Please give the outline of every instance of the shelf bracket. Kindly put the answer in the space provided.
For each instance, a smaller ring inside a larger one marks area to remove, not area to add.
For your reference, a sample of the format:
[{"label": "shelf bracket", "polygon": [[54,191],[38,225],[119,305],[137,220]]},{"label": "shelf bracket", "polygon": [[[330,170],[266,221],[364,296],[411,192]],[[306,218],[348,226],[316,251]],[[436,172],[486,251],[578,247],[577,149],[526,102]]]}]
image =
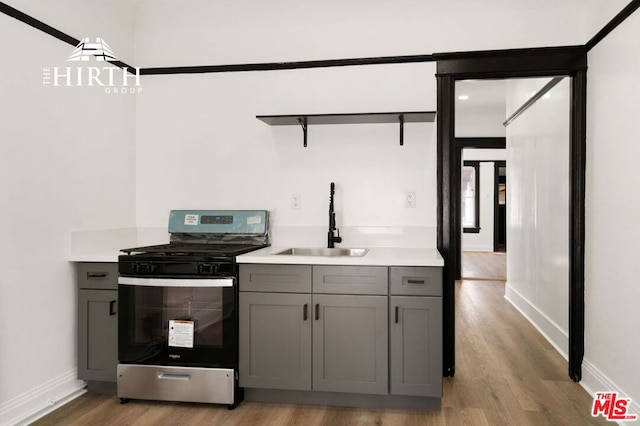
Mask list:
[{"label": "shelf bracket", "polygon": [[298,117],[298,122],[301,126],[303,131],[303,144],[306,149],[307,145],[307,118],[306,116],[304,117]]},{"label": "shelf bracket", "polygon": [[401,113],[398,117],[400,125],[400,136],[399,134],[400,140],[400,146],[403,146],[404,142],[404,115],[402,114]]}]

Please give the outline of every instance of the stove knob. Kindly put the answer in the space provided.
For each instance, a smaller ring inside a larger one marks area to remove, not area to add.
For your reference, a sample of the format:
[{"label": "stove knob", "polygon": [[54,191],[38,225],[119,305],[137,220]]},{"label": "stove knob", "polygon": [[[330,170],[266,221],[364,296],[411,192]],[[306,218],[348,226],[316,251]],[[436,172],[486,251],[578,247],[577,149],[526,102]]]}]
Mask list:
[{"label": "stove knob", "polygon": [[212,275],[214,272],[214,265],[210,263],[199,263],[197,266],[197,270],[198,274],[207,275]]},{"label": "stove knob", "polygon": [[137,274],[143,274],[148,273],[151,271],[150,264],[146,263],[137,263],[137,262],[133,264],[133,272]]}]

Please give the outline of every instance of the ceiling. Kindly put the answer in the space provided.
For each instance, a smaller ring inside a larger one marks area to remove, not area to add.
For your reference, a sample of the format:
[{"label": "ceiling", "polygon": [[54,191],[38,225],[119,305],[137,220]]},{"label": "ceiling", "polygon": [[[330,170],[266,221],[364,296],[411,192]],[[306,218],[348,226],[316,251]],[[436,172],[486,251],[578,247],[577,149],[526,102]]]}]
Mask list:
[{"label": "ceiling", "polygon": [[456,112],[468,113],[477,112],[479,113],[494,112],[506,113],[506,80],[464,80],[456,82]]}]

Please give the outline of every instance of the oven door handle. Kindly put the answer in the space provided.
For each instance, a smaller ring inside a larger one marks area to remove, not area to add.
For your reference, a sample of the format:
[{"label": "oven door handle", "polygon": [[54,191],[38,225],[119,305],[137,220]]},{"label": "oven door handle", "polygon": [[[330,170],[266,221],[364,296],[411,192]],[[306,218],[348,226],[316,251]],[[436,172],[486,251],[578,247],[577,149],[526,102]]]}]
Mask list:
[{"label": "oven door handle", "polygon": [[159,379],[172,380],[190,380],[191,376],[188,374],[167,373],[163,372],[158,372],[157,374],[157,378]]},{"label": "oven door handle", "polygon": [[234,283],[234,278],[195,279],[177,278],[150,278],[128,277],[121,277],[118,278],[118,284],[123,285],[161,287],[233,287]]}]

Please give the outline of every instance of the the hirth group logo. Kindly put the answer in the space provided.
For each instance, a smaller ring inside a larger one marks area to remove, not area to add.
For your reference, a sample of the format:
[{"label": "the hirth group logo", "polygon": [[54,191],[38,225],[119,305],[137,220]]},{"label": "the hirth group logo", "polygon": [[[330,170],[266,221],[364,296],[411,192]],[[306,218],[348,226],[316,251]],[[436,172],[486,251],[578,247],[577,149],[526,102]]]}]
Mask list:
[{"label": "the hirth group logo", "polygon": [[79,87],[103,87],[106,94],[136,94],[142,91],[140,80],[140,71],[139,67],[118,66],[110,65],[118,60],[109,45],[104,39],[98,37],[91,43],[89,38],[83,38],[66,60],[73,62],[102,62],[109,66],[83,66],[79,65],[74,67],[47,67],[43,69],[43,86],[66,87],[74,86]]}]

